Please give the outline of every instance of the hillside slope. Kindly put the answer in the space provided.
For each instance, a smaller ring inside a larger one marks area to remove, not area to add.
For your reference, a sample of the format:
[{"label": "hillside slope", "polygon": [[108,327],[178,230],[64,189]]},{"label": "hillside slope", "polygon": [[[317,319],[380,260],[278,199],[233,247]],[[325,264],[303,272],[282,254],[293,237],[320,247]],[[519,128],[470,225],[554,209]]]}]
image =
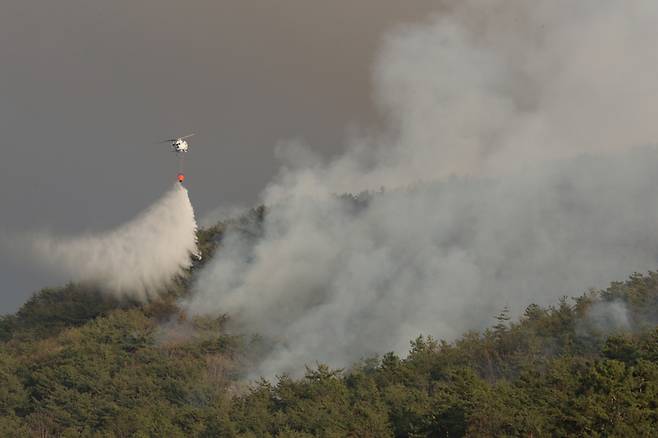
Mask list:
[{"label": "hillside slope", "polygon": [[[392,353],[365,359],[346,370],[333,370],[319,363],[308,369],[304,379],[282,376],[277,382],[245,382],[244,375],[266,347],[261,339],[230,333],[226,328],[227,318],[189,318],[176,306],[177,298],[187,293],[189,278],[184,278],[159,300],[144,304],[115,300],[75,285],[40,291],[15,314],[0,318],[0,436],[147,436],[324,437],[501,436],[651,436],[658,426],[658,272],[634,275],[601,291],[591,291],[573,300],[566,298],[546,309],[532,304],[518,321],[511,321],[505,309],[492,318],[492,327],[480,333],[470,332],[450,344],[425,335],[411,341],[408,357],[401,358]],[[225,227],[242,227],[262,217],[264,211],[256,209],[246,218],[199,231],[200,246],[206,259],[220,247]]]}]

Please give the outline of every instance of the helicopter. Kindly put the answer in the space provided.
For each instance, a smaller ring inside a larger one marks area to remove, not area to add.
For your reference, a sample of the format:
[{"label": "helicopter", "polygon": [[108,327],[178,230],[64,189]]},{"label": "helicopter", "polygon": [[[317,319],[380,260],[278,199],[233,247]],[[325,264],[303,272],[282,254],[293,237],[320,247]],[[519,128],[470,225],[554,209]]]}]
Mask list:
[{"label": "helicopter", "polygon": [[164,140],[159,143],[171,143],[172,151],[179,153],[184,152],[188,152],[189,148],[189,143],[184,139],[186,139],[195,135],[195,132],[181,137]]},{"label": "helicopter", "polygon": [[184,166],[184,161],[183,157],[180,153],[186,153],[189,149],[189,145],[186,139],[195,135],[195,133],[192,133],[181,137],[164,140],[158,143],[171,143],[172,151],[175,152],[178,158],[178,167],[177,180],[181,185],[185,181]]}]

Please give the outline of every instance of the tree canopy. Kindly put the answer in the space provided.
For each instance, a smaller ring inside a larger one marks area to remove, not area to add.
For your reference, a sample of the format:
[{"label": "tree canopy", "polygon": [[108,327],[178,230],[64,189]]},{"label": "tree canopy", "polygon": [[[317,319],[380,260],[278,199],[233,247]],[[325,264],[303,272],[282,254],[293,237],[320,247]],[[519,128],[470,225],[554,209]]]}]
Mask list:
[{"label": "tree canopy", "polygon": [[[590,291],[575,299],[564,298],[550,308],[530,305],[519,319],[511,319],[505,306],[491,319],[491,328],[482,332],[469,332],[453,342],[435,339],[429,334],[412,339],[405,358],[389,352],[336,371],[318,363],[299,379],[283,376],[273,381],[248,382],[245,377],[263,347],[259,339],[230,333],[225,327],[230,316],[189,318],[176,306],[176,298],[187,292],[187,279],[183,279],[159,300],[145,304],[113,300],[77,284],[40,291],[15,314],[0,317],[0,436],[187,437],[327,437],[654,436],[658,426],[658,272],[634,275],[601,291]],[[630,318],[627,327],[607,326],[589,317],[595,308],[608,305],[622,306]],[[206,256],[219,249],[225,224],[199,231],[200,246]],[[255,219],[264,212],[254,209]],[[249,226],[238,221],[230,226]]]}]

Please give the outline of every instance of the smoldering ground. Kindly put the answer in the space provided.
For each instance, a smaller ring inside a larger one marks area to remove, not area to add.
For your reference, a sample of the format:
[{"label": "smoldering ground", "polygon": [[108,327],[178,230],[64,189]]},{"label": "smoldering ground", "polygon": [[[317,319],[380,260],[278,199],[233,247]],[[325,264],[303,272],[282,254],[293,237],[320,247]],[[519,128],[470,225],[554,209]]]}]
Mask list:
[{"label": "smoldering ground", "polygon": [[[315,158],[303,147],[281,148],[285,162],[277,179],[264,190],[263,202],[272,208],[265,220],[263,238],[254,243],[229,235],[218,254],[200,275],[186,306],[191,313],[228,313],[245,326],[279,342],[255,373],[269,376],[286,371],[297,372],[317,360],[342,367],[364,355],[389,351],[406,352],[408,341],[422,332],[449,340],[465,331],[490,325],[494,315],[507,304],[517,313],[530,303],[546,304],[563,295],[575,295],[636,271],[654,268],[658,254],[657,214],[658,154],[655,148],[632,149],[658,140],[658,58],[653,43],[658,37],[658,3],[647,1],[488,0],[440,1],[439,13],[424,23],[393,29],[385,40],[373,72],[376,99],[390,123],[385,132],[362,132],[350,138],[347,153],[327,163]],[[374,197],[356,213],[330,194],[380,188],[397,188]],[[399,189],[424,181],[412,190]]]},{"label": "smoldering ground", "polygon": [[196,221],[186,188],[177,183],[165,195],[133,220],[110,232],[71,237],[60,237],[42,233],[30,238],[32,253],[42,265],[74,281],[93,285],[110,294],[142,300],[155,296],[175,278],[191,265],[191,257],[197,252],[196,241]]}]

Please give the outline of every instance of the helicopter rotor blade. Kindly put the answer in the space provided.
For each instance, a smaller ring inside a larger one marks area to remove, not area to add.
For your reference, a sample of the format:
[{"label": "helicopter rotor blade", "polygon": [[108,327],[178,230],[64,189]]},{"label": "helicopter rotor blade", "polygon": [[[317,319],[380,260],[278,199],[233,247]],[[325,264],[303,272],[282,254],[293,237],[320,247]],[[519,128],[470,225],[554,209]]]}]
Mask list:
[{"label": "helicopter rotor blade", "polygon": [[183,140],[181,139],[185,139],[191,137],[195,135],[195,133],[190,133],[192,134],[189,134],[179,138],[179,139]]}]

